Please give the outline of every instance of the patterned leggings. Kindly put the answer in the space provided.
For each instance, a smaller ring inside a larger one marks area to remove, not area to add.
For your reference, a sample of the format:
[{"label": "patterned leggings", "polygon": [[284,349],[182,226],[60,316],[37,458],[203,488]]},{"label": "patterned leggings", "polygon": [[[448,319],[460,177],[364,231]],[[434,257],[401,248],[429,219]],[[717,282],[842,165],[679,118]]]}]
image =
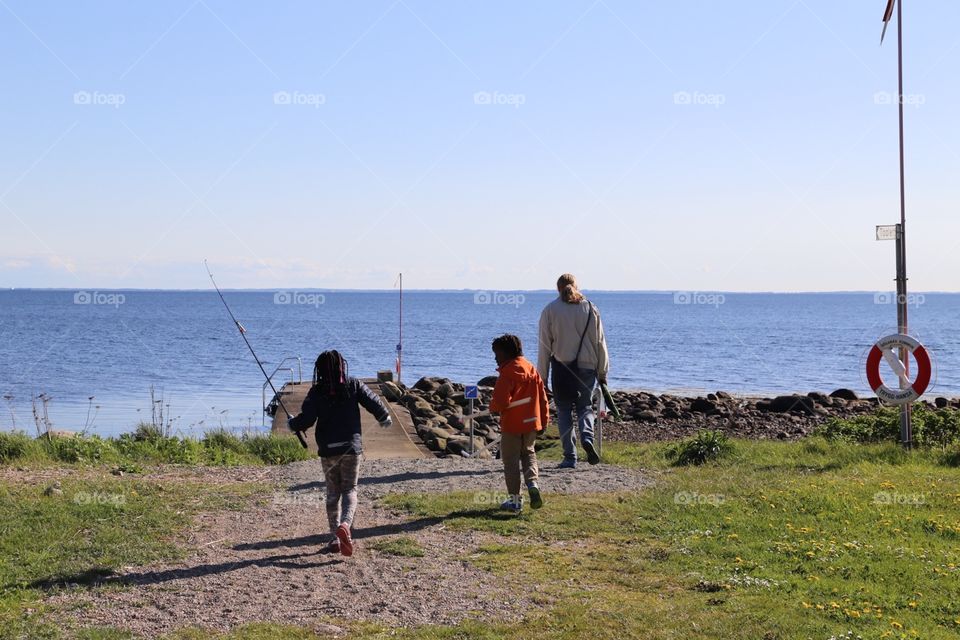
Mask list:
[{"label": "patterned leggings", "polygon": [[360,456],[353,454],[346,454],[338,456],[322,457],[321,461],[326,483],[326,508],[330,530],[334,533],[340,524],[352,525],[357,506],[357,487],[360,469]]}]

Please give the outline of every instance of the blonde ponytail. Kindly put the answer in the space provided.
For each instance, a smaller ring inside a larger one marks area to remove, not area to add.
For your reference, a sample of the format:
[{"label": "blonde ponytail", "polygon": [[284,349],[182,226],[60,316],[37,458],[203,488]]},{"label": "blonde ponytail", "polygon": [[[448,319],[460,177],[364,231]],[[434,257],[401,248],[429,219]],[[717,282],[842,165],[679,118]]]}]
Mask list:
[{"label": "blonde ponytail", "polygon": [[562,274],[558,280],[557,285],[562,300],[567,303],[572,304],[580,304],[585,298],[578,289],[575,277],[571,274]]}]

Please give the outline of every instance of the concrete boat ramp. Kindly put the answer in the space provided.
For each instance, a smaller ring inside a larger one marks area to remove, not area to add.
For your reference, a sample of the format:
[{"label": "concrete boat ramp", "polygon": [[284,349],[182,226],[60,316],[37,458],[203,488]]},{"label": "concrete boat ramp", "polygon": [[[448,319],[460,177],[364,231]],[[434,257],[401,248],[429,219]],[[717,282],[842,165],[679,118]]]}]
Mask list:
[{"label": "concrete boat ramp", "polygon": [[[362,379],[372,391],[378,394],[390,411],[394,425],[388,429],[381,428],[374,417],[366,409],[360,408],[364,453],[366,459],[407,459],[430,458],[436,456],[422,444],[414,428],[412,417],[406,408],[390,402],[384,397],[380,382],[375,379]],[[299,412],[303,402],[311,386],[310,382],[288,382],[277,392],[281,395],[285,408],[295,415]],[[290,434],[287,424],[287,419],[282,410],[278,410],[273,419],[272,432],[276,434]],[[317,454],[318,450],[315,438],[315,428],[311,428],[304,434],[312,453]]]}]

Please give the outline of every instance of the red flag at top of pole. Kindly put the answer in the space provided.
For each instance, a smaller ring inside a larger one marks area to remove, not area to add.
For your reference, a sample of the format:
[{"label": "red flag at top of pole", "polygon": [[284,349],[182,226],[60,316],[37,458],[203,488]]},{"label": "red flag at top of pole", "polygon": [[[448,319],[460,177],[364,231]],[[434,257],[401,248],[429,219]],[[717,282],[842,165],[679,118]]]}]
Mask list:
[{"label": "red flag at top of pole", "polygon": [[892,19],[895,6],[896,0],[888,0],[888,2],[884,13],[883,20],[884,25],[881,37],[881,45],[884,39],[887,28],[889,24]]}]

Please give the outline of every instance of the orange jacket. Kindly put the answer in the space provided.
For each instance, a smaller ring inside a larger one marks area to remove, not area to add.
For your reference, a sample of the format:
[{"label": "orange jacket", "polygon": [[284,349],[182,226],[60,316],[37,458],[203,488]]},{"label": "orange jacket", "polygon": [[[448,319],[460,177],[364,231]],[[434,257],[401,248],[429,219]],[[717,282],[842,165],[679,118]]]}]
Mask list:
[{"label": "orange jacket", "polygon": [[545,387],[536,367],[521,355],[498,368],[500,374],[496,383],[490,405],[490,411],[501,414],[501,432],[515,434],[544,430],[549,421],[549,410]]}]

